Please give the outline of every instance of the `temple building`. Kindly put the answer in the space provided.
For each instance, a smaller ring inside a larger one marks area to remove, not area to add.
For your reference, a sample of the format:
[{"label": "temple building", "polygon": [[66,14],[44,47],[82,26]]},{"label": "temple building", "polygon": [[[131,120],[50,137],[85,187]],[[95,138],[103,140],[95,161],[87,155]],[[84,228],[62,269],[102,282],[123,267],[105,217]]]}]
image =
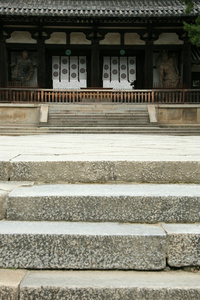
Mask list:
[{"label": "temple building", "polygon": [[186,14],[184,4],[179,0],[156,0],[152,1],[144,0],[51,0],[0,0],[0,87],[27,87],[49,89],[76,89],[97,88],[119,90],[167,88],[200,88],[200,50],[191,44],[183,27],[183,22],[194,22],[196,17],[200,14],[200,4],[198,0],[194,0],[194,8],[190,14]]}]

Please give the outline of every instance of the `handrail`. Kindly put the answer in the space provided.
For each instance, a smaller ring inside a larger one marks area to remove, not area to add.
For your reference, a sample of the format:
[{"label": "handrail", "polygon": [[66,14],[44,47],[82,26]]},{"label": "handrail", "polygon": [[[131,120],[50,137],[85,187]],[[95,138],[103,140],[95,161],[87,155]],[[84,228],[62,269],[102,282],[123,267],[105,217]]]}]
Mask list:
[{"label": "handrail", "polygon": [[190,103],[188,104],[196,103],[200,103],[200,89],[174,89],[130,90],[121,90],[105,89],[101,88],[97,89],[88,89],[75,90],[49,89],[27,88],[15,88],[0,88],[0,103],[69,103],[99,102],[114,103],[148,103],[179,104]]}]

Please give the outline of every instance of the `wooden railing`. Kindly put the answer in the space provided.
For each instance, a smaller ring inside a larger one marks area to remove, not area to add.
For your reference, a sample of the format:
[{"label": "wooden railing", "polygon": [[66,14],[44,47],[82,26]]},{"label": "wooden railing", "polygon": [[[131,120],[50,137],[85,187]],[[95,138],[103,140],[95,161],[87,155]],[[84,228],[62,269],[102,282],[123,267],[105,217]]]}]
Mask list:
[{"label": "wooden railing", "polygon": [[188,103],[200,103],[200,89],[192,89],[188,90],[184,89],[175,89],[171,90],[167,89],[139,90],[115,90],[93,89],[71,90],[38,89],[36,88],[0,88],[0,103],[69,103],[100,102],[123,103],[164,103],[168,104],[175,103],[173,104]]}]

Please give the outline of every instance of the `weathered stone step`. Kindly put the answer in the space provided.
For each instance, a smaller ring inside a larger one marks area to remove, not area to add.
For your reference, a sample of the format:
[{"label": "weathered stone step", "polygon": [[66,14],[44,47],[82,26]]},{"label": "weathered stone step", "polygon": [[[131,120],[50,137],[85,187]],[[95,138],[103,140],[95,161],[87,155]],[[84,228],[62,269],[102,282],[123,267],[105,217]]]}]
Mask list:
[{"label": "weathered stone step", "polygon": [[29,154],[16,156],[12,160],[0,161],[0,180],[19,181],[60,182],[77,183],[97,183],[116,182],[155,183],[200,183],[200,162],[198,158],[179,156],[175,156],[162,159],[159,155],[153,155],[134,160],[134,159],[127,156],[122,159],[118,158],[111,158],[110,155],[99,156],[99,153],[86,156],[83,155],[79,156],[73,154],[67,153],[67,155],[45,155]]},{"label": "weathered stone step", "polygon": [[78,112],[83,113],[112,113],[129,113],[146,112],[148,111],[147,106],[148,105],[142,104],[141,105],[135,104],[131,104],[127,103],[125,104],[121,103],[117,104],[113,103],[107,104],[109,103],[91,103],[85,104],[87,103],[81,104],[82,103],[75,104],[77,103],[69,104],[70,103],[62,104],[57,103],[55,104],[50,104],[49,107],[49,113],[78,113]]},{"label": "weathered stone step", "polygon": [[0,221],[0,268],[17,268],[40,269],[116,269],[158,270],[166,267],[166,235],[161,227],[152,225],[130,224],[104,223],[42,222],[34,222]]},{"label": "weathered stone step", "polygon": [[166,300],[177,300],[200,299],[200,273],[195,273],[182,271],[156,272],[120,271],[42,271],[10,270],[0,270],[0,299],[4,300],[13,299],[26,300],[39,299],[48,300],[53,299],[66,300],[78,300],[82,299],[99,300],[112,300],[116,299],[125,300],[131,300],[135,299],[140,300],[145,299]]},{"label": "weathered stone step", "polygon": [[163,224],[162,226],[165,231],[167,235],[167,261],[169,265],[174,267],[195,266],[200,266],[200,224]]},{"label": "weathered stone step", "polygon": [[132,118],[128,117],[128,118],[117,117],[113,118],[107,117],[101,117],[95,118],[97,117],[91,117],[87,116],[83,117],[79,116],[80,117],[69,117],[57,116],[55,117],[50,117],[48,122],[55,122],[61,120],[59,121],[73,122],[71,121],[75,122],[86,121],[90,122],[94,121],[99,122],[120,122],[118,121],[126,123],[124,122],[128,121],[126,122],[137,121],[149,121],[148,117],[144,116],[137,118]]},{"label": "weathered stone step", "polygon": [[165,268],[167,262],[170,267],[200,266],[200,245],[199,241],[200,237],[200,224],[167,224],[157,225],[106,223],[60,222],[36,222],[0,221],[0,268],[54,269],[114,269],[157,270]]},{"label": "weathered stone step", "polygon": [[20,285],[20,300],[42,299],[47,300],[51,299],[70,300],[88,299],[93,300],[115,300],[119,299],[127,300],[131,300],[135,299],[140,300],[145,299],[166,300],[177,300],[200,299],[200,274],[196,274],[185,272],[177,272],[173,271],[169,272],[161,272],[113,271],[106,272],[104,271],[30,271]]},{"label": "weathered stone step", "polygon": [[83,134],[89,133],[90,134],[113,134],[111,133],[118,134],[145,134],[168,135],[178,135],[185,136],[189,135],[198,136],[200,135],[200,127],[196,126],[179,126],[171,127],[162,126],[162,127],[154,125],[145,124],[129,125],[129,127],[121,125],[119,126],[115,125],[111,126],[110,125],[102,126],[75,126],[77,127],[71,126],[57,126],[56,124],[48,125],[41,124],[40,127],[24,127],[20,126],[20,127],[16,126],[14,127],[9,125],[0,127],[0,135],[11,135],[15,136],[24,135],[34,135],[58,133]]},{"label": "weathered stone step", "polygon": [[20,289],[20,284],[27,274],[27,271],[25,270],[14,270],[0,269],[0,299],[3,300],[19,300],[20,298],[19,287]]},{"label": "weathered stone step", "polygon": [[135,121],[129,122],[107,122],[101,121],[103,122],[92,121],[74,122],[76,121],[70,122],[61,121],[59,122],[49,122],[48,127],[65,127],[63,126],[70,127],[75,127],[82,128],[84,123],[84,127],[89,127],[93,128],[100,127],[105,128],[109,127],[113,128],[120,127],[125,127],[129,126],[132,127],[136,125],[136,127],[150,125],[146,123],[148,122],[133,122]]},{"label": "weathered stone step", "polygon": [[100,121],[126,121],[137,120],[137,121],[144,120],[148,120],[148,118],[147,116],[137,117],[129,117],[125,118],[119,117],[111,117],[113,118],[108,117],[104,116],[106,117],[100,116],[102,117],[85,116],[84,117],[80,116],[72,117],[73,116],[69,117],[57,116],[55,117],[51,117],[50,116],[49,121],[56,121],[60,119],[61,120],[66,121],[80,121],[84,120],[95,121],[93,120]]},{"label": "weathered stone step", "polygon": [[76,126],[76,124],[80,124],[78,125],[82,126],[86,124],[99,124],[99,127],[101,123],[103,127],[105,125],[111,125],[112,127],[112,124],[117,125],[129,126],[129,125],[133,124],[137,125],[138,124],[143,124],[141,123],[149,124],[148,120],[144,119],[137,120],[131,119],[127,120],[123,119],[121,120],[99,119],[100,120],[94,119],[79,119],[81,120],[73,119],[64,119],[60,118],[62,119],[49,120],[48,124],[58,124],[58,126],[64,124],[68,125],[73,124],[71,125]]},{"label": "weathered stone step", "polygon": [[42,132],[40,131],[34,132],[36,131],[30,132],[26,131],[26,130],[19,132],[20,131],[2,132],[0,130],[0,136],[28,136],[32,135],[33,136],[47,134],[98,134],[138,134],[155,135],[176,136],[191,136],[191,135],[195,136],[199,136],[200,132],[198,131],[188,131],[174,132],[160,131],[158,132],[146,130],[142,131],[133,129],[131,130],[110,130],[102,129],[102,131],[94,129],[96,128],[94,127],[89,129],[85,128],[84,130],[80,129],[80,126],[75,129],[68,128],[65,130],[56,130],[52,129],[51,131]]},{"label": "weathered stone step", "polygon": [[49,117],[53,118],[56,117],[70,117],[68,118],[88,117],[86,116],[97,118],[106,117],[110,117],[112,118],[117,117],[121,118],[128,117],[139,117],[148,116],[148,112],[146,111],[138,111],[134,112],[122,113],[113,112],[115,113],[103,112],[102,113],[92,112],[88,113],[84,112],[74,112],[69,113],[65,112],[53,113],[49,113]]},{"label": "weathered stone step", "polygon": [[22,187],[14,189],[9,195],[7,206],[7,219],[10,220],[42,221],[40,220],[57,221],[77,221],[100,222],[115,222],[154,223],[160,222],[173,223],[191,223],[200,222],[200,185],[170,184],[105,184],[101,185],[97,184],[49,184],[47,185],[41,184],[28,187]]},{"label": "weathered stone step", "polygon": [[108,116],[104,115],[100,116],[88,115],[83,116],[79,115],[71,116],[55,115],[57,116],[49,116],[48,123],[47,125],[52,125],[63,126],[64,124],[67,126],[98,126],[127,126],[143,124],[149,124],[149,117],[147,116],[127,116],[129,117],[123,116]]}]

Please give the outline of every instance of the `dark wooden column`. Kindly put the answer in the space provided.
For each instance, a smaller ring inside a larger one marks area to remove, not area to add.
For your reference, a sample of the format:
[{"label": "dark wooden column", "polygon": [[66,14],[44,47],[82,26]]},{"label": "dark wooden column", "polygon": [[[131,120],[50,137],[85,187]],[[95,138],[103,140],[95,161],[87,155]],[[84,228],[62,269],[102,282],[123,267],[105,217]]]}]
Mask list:
[{"label": "dark wooden column", "polygon": [[98,32],[98,28],[96,27],[94,27],[93,31],[89,33],[86,34],[86,38],[91,41],[91,79],[90,83],[91,82],[90,86],[93,87],[100,87],[102,82],[101,75],[100,55],[100,48],[99,44],[100,40],[104,39],[104,35]]},{"label": "dark wooden column", "polygon": [[152,89],[153,87],[153,39],[146,38],[145,53],[145,71],[144,69],[145,87],[147,89]]},{"label": "dark wooden column", "polygon": [[192,84],[192,73],[191,75],[192,70],[192,66],[191,49],[191,44],[189,40],[187,32],[183,31],[179,31],[181,32],[178,32],[179,39],[183,41],[184,42],[182,54],[182,80],[183,88],[185,88],[190,89]]},{"label": "dark wooden column", "polygon": [[91,39],[92,44],[91,45],[91,87],[100,87],[101,85],[101,80],[100,73],[101,75],[100,62],[100,58],[99,43],[99,39],[94,37],[95,38]]},{"label": "dark wooden column", "polygon": [[36,40],[37,42],[37,73],[38,87],[41,88],[46,88],[46,53],[45,44],[45,40],[50,38],[50,35],[48,35],[40,28],[33,32],[31,32],[32,36],[32,38]]},{"label": "dark wooden column", "polygon": [[145,52],[144,71],[144,88],[148,89],[152,89],[153,87],[153,54],[154,46],[153,42],[158,39],[159,35],[157,33],[153,32],[153,30],[150,25],[146,33],[140,34],[140,38],[145,41]]},{"label": "dark wooden column", "polygon": [[8,76],[8,69],[7,56],[7,52],[5,38],[3,34],[3,30],[1,28],[0,30],[0,87],[5,87],[7,86]]},{"label": "dark wooden column", "polygon": [[45,40],[43,36],[42,37],[42,32],[39,32],[37,40],[37,63],[38,61],[37,67],[37,71],[38,87],[41,88],[46,88],[46,63],[45,46]]},{"label": "dark wooden column", "polygon": [[191,87],[192,80],[191,77],[192,77],[191,70],[191,42],[190,44],[189,40],[184,40],[183,58],[183,87],[186,88],[190,89]]}]

